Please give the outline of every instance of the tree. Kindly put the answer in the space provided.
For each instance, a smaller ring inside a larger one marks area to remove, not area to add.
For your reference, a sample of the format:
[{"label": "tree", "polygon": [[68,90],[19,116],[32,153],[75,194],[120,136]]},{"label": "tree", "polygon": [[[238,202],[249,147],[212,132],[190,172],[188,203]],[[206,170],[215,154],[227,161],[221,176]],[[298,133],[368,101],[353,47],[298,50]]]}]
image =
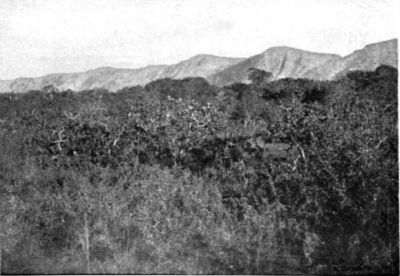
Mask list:
[{"label": "tree", "polygon": [[259,69],[252,67],[248,69],[248,78],[255,86],[259,86],[264,83],[270,81],[273,76],[274,75],[270,72],[269,72]]}]

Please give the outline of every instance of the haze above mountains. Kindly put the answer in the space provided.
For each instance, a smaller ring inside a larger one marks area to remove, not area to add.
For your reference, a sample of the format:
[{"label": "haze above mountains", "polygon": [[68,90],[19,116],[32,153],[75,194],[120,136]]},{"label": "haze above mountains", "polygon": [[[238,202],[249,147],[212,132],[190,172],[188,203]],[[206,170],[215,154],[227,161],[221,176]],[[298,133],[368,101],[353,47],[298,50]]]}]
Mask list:
[{"label": "haze above mountains", "polygon": [[319,80],[331,80],[353,70],[361,70],[370,71],[375,69],[380,65],[387,65],[398,68],[398,44],[397,39],[390,40],[367,45],[363,48],[343,57],[335,54],[316,53],[288,47],[272,47],[261,53],[247,58],[239,58],[221,57],[210,55],[198,55],[173,65],[151,65],[136,69],[121,69],[109,67],[103,67],[79,73],[58,73],[36,78],[22,78],[0,81],[0,92],[23,92],[40,89],[48,85],[53,85],[60,90],[71,89],[75,91],[79,91],[97,88],[103,88],[113,91],[129,86],[144,85],[157,79],[166,78],[180,79],[188,77],[202,77],[206,79],[212,84],[221,86],[237,82],[247,82],[247,70],[252,67],[271,72],[275,79],[286,78],[305,78]]}]

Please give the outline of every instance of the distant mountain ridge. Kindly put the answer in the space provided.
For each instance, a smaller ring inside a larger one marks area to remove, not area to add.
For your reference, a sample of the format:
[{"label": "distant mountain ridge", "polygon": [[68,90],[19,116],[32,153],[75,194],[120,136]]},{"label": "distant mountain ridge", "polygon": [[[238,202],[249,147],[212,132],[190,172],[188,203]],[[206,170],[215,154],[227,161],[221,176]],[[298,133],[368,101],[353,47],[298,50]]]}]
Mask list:
[{"label": "distant mountain ridge", "polygon": [[215,85],[224,85],[236,82],[247,82],[247,70],[252,67],[271,72],[276,79],[285,78],[303,78],[319,80],[330,80],[342,75],[349,71],[356,70],[361,70],[370,71],[374,70],[380,65],[387,65],[398,68],[398,50],[397,39],[366,45],[363,49],[357,50],[350,54],[344,57],[333,54],[327,54],[315,53],[287,47],[273,47],[258,55],[256,55],[223,70],[209,77],[208,80]]},{"label": "distant mountain ridge", "polygon": [[61,90],[71,89],[77,91],[99,88],[104,88],[113,91],[129,86],[140,85],[144,85],[154,80],[162,78],[206,77],[219,71],[227,67],[243,60],[242,58],[236,58],[220,57],[209,55],[198,55],[189,59],[173,65],[150,65],[142,68],[134,69],[122,69],[110,67],[102,67],[84,72],[51,74],[42,77],[34,78],[19,78],[12,80],[0,81],[0,92],[23,92],[31,90],[40,89],[48,85],[53,85]]},{"label": "distant mountain ridge", "polygon": [[310,71],[315,69],[328,62],[339,60],[341,56],[330,54],[322,54],[305,51],[287,47],[272,47],[260,54],[249,58],[239,63],[229,67],[215,74],[209,78],[209,82],[219,85],[224,85],[236,82],[247,82],[247,71],[252,67],[264,70],[272,73],[275,78],[301,78],[308,74],[308,78],[314,78],[314,76],[309,74]]},{"label": "distant mountain ridge", "polygon": [[51,74],[36,78],[18,78],[14,80],[0,80],[0,92],[23,92],[40,89],[48,85],[53,85],[61,90],[71,89],[77,91],[99,88],[103,88],[113,91],[129,86],[144,85],[159,78],[168,78],[179,79],[189,77],[202,77],[206,79],[212,84],[221,86],[237,82],[248,82],[247,77],[248,69],[252,67],[271,72],[275,79],[286,78],[305,78],[319,80],[329,80],[339,77],[352,70],[364,70],[368,71],[376,69],[381,64],[387,65],[398,68],[398,47],[397,38],[386,41],[370,44],[344,57],[334,54],[316,53],[288,47],[273,47],[268,49],[260,54],[247,58],[238,58],[222,57],[211,55],[198,55],[173,65],[151,65],[136,69],[121,69],[109,67],[102,67],[84,72]]}]

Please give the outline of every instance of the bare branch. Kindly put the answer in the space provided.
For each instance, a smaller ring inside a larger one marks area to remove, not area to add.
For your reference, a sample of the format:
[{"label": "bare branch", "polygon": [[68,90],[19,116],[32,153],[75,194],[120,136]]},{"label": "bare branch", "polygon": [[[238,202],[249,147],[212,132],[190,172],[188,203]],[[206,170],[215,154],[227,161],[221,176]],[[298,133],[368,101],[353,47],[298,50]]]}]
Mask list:
[{"label": "bare branch", "polygon": [[67,113],[65,110],[63,113],[67,118],[72,120],[76,120],[80,115],[79,113],[76,115],[75,116],[70,112]]},{"label": "bare branch", "polygon": [[375,149],[378,149],[381,145],[383,143],[388,139],[388,136],[385,136],[384,138],[379,141],[379,142],[375,147]]}]

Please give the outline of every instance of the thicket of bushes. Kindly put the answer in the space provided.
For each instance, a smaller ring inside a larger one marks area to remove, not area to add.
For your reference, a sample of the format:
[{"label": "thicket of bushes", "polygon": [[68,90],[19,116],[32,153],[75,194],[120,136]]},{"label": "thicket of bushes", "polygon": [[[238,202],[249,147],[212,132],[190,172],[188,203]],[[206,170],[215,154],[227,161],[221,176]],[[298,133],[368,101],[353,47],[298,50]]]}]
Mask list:
[{"label": "thicket of bushes", "polygon": [[212,87],[203,79],[159,80],[142,87],[125,88],[115,93],[99,90],[77,92],[48,89],[21,94],[0,94],[0,135],[1,273],[156,273],[215,274],[238,273],[254,274],[277,273],[398,273],[398,193],[397,70],[383,65],[373,72],[352,72],[342,79],[330,82],[285,79],[271,82],[266,78],[254,78],[253,84],[235,84],[222,88]]}]

